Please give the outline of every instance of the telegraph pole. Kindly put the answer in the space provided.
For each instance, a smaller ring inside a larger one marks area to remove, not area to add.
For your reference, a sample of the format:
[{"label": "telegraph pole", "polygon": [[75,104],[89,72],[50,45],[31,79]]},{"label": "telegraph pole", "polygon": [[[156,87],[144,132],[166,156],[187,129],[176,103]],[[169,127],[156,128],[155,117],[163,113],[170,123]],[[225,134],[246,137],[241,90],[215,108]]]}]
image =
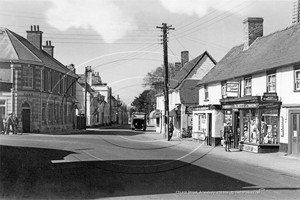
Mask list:
[{"label": "telegraph pole", "polygon": [[163,44],[163,49],[164,65],[165,75],[164,86],[164,90],[165,116],[164,120],[165,126],[164,138],[167,138],[169,142],[170,139],[169,130],[169,99],[168,82],[169,84],[168,77],[168,40],[167,33],[168,35],[168,30],[175,30],[175,28],[171,28],[172,26],[173,25],[167,26],[167,24],[166,23],[162,23],[162,27],[157,27],[159,26],[155,27],[158,28],[162,29],[163,33]]}]

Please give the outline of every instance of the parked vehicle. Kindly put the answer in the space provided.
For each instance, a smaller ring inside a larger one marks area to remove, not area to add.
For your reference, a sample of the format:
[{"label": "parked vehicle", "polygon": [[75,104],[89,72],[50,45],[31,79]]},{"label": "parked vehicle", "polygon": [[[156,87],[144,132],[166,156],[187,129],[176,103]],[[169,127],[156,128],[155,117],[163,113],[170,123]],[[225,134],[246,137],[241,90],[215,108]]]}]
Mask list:
[{"label": "parked vehicle", "polygon": [[147,121],[146,117],[147,117],[146,113],[140,112],[134,112],[133,114],[132,112],[131,121],[131,128],[132,130],[139,129],[145,131],[146,131],[147,125]]}]

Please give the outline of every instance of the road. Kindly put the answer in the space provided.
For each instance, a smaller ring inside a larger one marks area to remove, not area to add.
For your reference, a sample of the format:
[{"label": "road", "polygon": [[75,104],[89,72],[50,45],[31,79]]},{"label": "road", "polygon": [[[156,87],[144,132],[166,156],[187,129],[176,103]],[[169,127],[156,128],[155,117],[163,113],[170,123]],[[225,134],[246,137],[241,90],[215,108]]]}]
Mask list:
[{"label": "road", "polygon": [[46,134],[0,135],[1,174],[0,193],[2,199],[97,199],[101,198],[134,199],[248,199],[300,199],[300,177],[262,167],[258,167],[250,163],[245,163],[215,155],[210,153],[211,148],[206,148],[201,142],[191,149],[180,140],[165,141],[161,135],[150,130],[146,132],[132,131],[128,128],[124,129],[98,129],[70,134]]}]

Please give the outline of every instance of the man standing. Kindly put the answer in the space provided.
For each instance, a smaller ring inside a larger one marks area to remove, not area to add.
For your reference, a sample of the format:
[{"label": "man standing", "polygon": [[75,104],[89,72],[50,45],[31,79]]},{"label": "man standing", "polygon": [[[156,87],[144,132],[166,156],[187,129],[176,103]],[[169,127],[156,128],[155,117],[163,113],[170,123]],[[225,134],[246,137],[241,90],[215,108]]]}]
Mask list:
[{"label": "man standing", "polygon": [[230,152],[231,142],[232,136],[232,132],[231,123],[229,122],[226,123],[228,124],[224,124],[224,137],[223,135],[225,142],[225,151],[226,151]]},{"label": "man standing", "polygon": [[13,129],[13,131],[14,129],[13,134],[17,134],[18,130],[18,122],[19,122],[17,117],[15,113],[13,113],[12,116]]},{"label": "man standing", "polygon": [[12,128],[13,134],[14,132],[14,127],[12,119],[12,113],[10,113],[7,117],[5,121],[5,134],[8,134],[9,136],[10,128],[11,126]]}]

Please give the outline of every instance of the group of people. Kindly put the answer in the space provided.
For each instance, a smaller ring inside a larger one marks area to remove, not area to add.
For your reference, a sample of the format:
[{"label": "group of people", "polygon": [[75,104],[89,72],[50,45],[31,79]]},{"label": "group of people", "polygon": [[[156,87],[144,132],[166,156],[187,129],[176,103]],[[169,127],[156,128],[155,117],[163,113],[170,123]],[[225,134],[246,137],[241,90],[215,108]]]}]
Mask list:
[{"label": "group of people", "polygon": [[1,134],[5,134],[9,135],[11,129],[13,134],[17,134],[18,124],[19,122],[17,117],[15,113],[10,113],[4,121],[4,125],[3,123],[3,119],[1,114],[0,117],[0,132]]}]

